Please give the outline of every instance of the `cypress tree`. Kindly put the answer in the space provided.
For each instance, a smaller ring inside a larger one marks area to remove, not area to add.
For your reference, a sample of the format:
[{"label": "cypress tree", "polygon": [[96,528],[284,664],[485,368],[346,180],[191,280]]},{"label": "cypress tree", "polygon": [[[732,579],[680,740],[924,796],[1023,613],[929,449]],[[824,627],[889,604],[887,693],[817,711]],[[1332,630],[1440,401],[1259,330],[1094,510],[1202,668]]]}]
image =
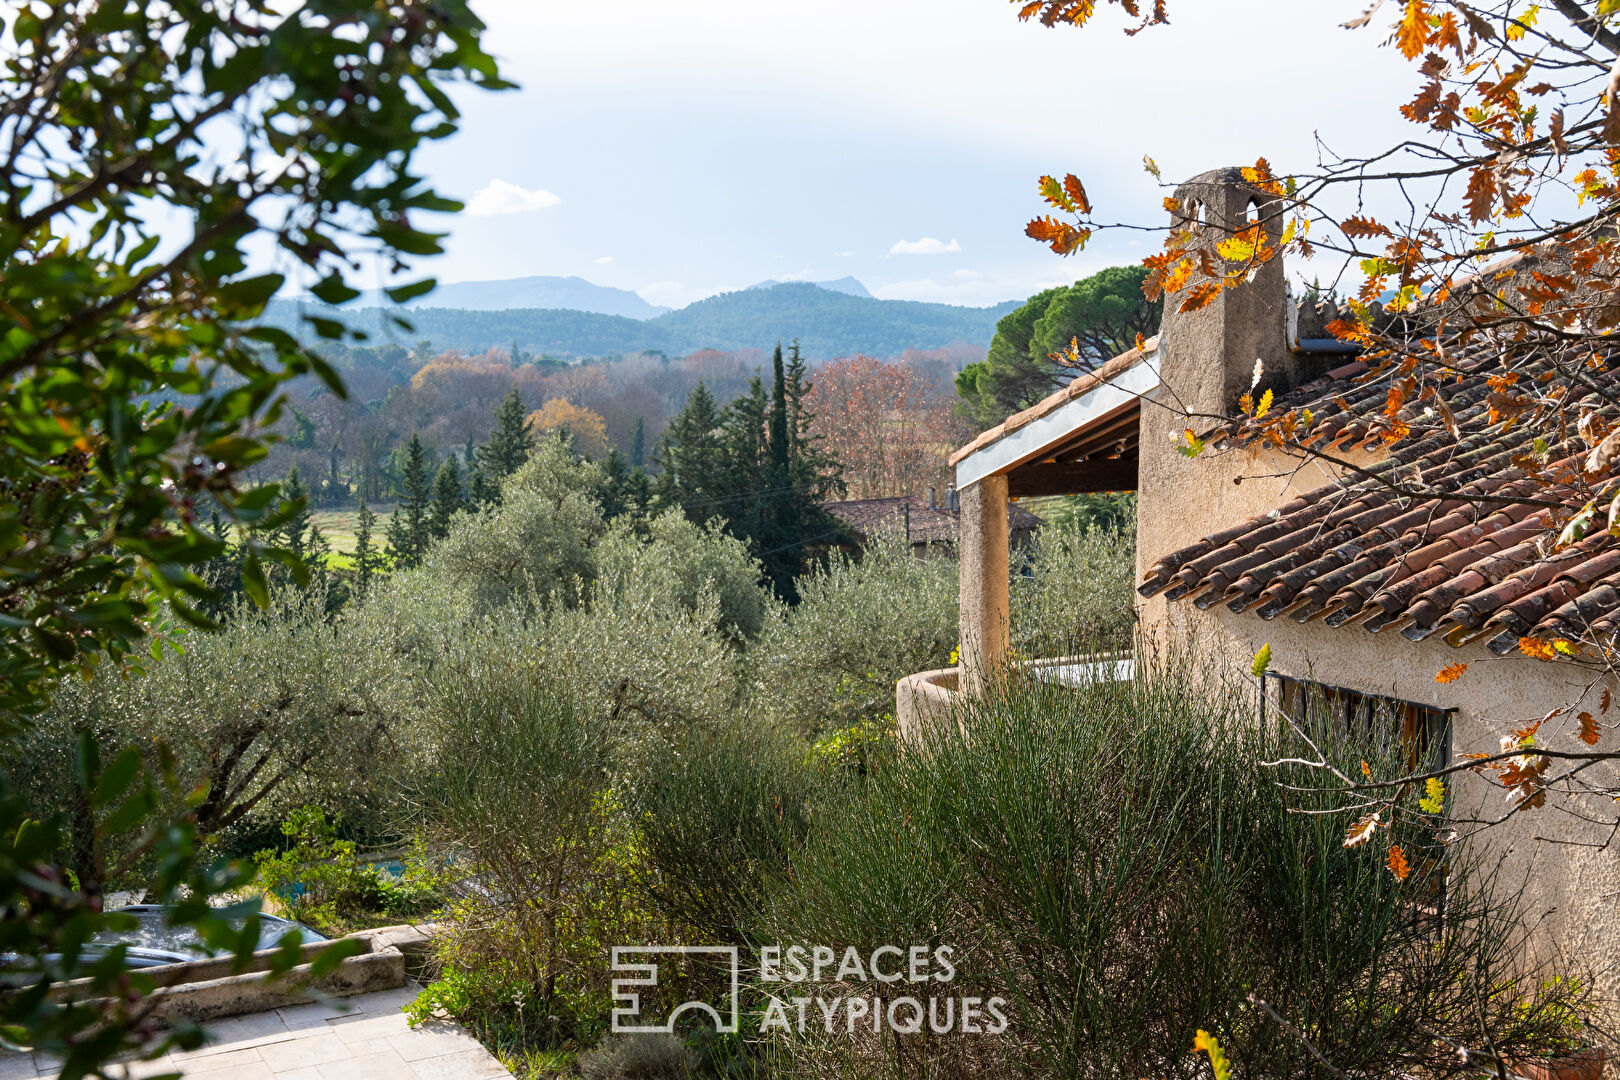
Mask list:
[{"label": "cypress tree", "polygon": [[629,465],[633,468],[638,469],[645,467],[645,418],[638,416],[635,423],[632,434]]},{"label": "cypress tree", "polygon": [[777,487],[786,483],[789,453],[787,390],[782,347],[778,341],[773,354],[773,379],[769,420],[769,445],[771,469],[771,487]]},{"label": "cypress tree", "polygon": [[428,524],[430,492],[425,449],[418,435],[414,431],[407,449],[401,481],[401,497],[387,526],[387,542],[389,551],[398,565],[407,569],[419,564],[431,540]]},{"label": "cypress tree", "polygon": [[465,506],[461,476],[455,459],[452,455],[442,464],[435,477],[428,517],[428,532],[435,539],[441,539],[447,535],[451,517]]}]

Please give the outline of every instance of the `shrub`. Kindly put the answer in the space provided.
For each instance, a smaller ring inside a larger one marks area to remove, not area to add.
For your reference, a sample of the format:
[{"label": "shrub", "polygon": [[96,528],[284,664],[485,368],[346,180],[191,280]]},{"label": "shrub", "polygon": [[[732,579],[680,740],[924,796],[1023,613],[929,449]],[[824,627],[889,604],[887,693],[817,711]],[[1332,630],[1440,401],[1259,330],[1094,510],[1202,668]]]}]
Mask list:
[{"label": "shrub", "polygon": [[292,845],[281,851],[266,848],[255,856],[259,886],[277,898],[287,910],[290,917],[328,931],[336,929],[341,919],[359,909],[376,905],[380,899],[376,873],[358,860],[355,843],[335,837],[335,822],[328,822],[321,807],[307,806],[294,810],[280,830]]},{"label": "shrub", "polygon": [[614,717],[588,714],[541,676],[545,661],[519,651],[488,647],[451,658],[435,676],[430,711],[431,767],[410,792],[419,833],[428,845],[451,856],[461,881],[459,899],[443,913],[448,930],[434,940],[449,977],[463,979],[470,1001],[479,1008],[524,1008],[559,1017],[559,1031],[574,1017],[593,1017],[606,1011],[610,981],[607,959],[610,945],[647,938],[647,914],[636,906],[629,882],[637,855],[607,785],[618,737]]},{"label": "shrub", "polygon": [[[765,940],[855,947],[868,956],[878,945],[952,945],[959,973],[948,994],[1005,997],[1012,1026],[995,1041],[906,1034],[889,1040],[818,1037],[792,1047],[807,1073],[860,1068],[893,1075],[902,1059],[943,1074],[955,1070],[1110,1078],[1187,1075],[1196,1031],[1216,1032],[1241,1077],[1313,1075],[1317,1065],[1304,1045],[1246,1000],[1251,991],[1305,1033],[1334,1065],[1353,1075],[1454,1074],[1467,1068],[1435,1033],[1478,1046],[1482,1021],[1498,1051],[1508,1054],[1547,1043],[1553,1009],[1524,1010],[1517,1001],[1515,908],[1462,849],[1447,853],[1443,928],[1433,920],[1438,867],[1398,880],[1371,846],[1346,849],[1344,817],[1294,811],[1330,809],[1304,769],[1266,769],[1250,700],[1201,685],[1193,675],[1148,670],[1139,681],[1066,690],[1019,685],[931,729],[925,752],[908,753],[816,812],[818,824],[759,930]],[[1431,839],[1433,824],[1413,808],[1379,838],[1415,849]],[[797,992],[891,997],[914,991],[859,979]],[[1348,760],[1377,759],[1391,747],[1342,740],[1335,752]]]},{"label": "shrub", "polygon": [[778,730],[740,720],[694,725],[676,737],[663,739],[643,753],[623,782],[624,800],[636,824],[646,871],[639,879],[651,903],[684,941],[741,943],[743,924],[754,917],[771,881],[787,871],[789,859],[809,829],[808,808],[817,783],[798,740]]},{"label": "shrub", "polygon": [[675,1035],[665,1034],[612,1035],[594,1049],[580,1056],[577,1063],[580,1074],[586,1080],[688,1080],[700,1064],[700,1056]]}]

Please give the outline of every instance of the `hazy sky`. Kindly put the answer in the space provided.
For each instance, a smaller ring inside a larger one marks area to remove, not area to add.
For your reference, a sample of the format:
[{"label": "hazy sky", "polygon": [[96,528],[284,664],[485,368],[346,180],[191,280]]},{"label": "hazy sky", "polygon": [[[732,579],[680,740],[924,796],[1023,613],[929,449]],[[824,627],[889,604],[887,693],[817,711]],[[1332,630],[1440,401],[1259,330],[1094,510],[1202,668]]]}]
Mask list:
[{"label": "hazy sky", "polygon": [[1081,255],[1061,260],[1021,234],[1025,221],[1041,210],[1034,183],[1041,172],[1079,172],[1102,216],[1159,225],[1164,193],[1141,168],[1144,153],[1157,159],[1167,180],[1265,155],[1280,166],[1314,163],[1316,134],[1341,153],[1376,149],[1404,132],[1395,108],[1414,93],[1414,74],[1375,30],[1340,30],[1366,0],[1171,0],[1172,25],[1125,37],[1126,18],[1111,6],[1083,31],[1019,23],[1014,5],[998,0],[473,0],[490,28],[486,42],[521,89],[500,94],[462,93],[463,131],[422,159],[437,187],[470,203],[453,225],[449,253],[429,268],[444,282],[541,274],[577,275],[673,306],[763,279],[859,277],[877,296],[987,305],[1141,256],[1159,243],[1151,234],[1103,235]]}]

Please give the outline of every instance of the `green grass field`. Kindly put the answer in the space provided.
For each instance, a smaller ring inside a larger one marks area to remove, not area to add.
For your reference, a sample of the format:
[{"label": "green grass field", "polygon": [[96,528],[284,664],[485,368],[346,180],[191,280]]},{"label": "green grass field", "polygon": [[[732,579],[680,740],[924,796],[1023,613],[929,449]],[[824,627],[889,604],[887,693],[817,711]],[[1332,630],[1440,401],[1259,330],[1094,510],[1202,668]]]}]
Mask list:
[{"label": "green grass field", "polygon": [[[358,514],[356,509],[318,510],[312,512],[312,520],[332,548],[327,564],[334,569],[348,569],[352,567],[351,555],[355,547],[355,532]],[[372,508],[377,519],[373,527],[373,546],[380,550],[385,543],[384,534],[387,520],[393,511],[393,505],[380,505]]]}]

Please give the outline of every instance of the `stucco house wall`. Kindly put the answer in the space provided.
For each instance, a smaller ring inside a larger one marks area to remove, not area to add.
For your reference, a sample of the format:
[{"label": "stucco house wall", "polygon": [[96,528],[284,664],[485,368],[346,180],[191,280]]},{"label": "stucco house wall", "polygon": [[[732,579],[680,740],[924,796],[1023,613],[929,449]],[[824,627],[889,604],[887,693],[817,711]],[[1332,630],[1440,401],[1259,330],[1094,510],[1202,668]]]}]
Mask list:
[{"label": "stucco house wall", "polygon": [[[1392,630],[1375,635],[1354,624],[1333,629],[1319,619],[1302,625],[1285,616],[1266,622],[1251,612],[1233,613],[1222,602],[1200,611],[1187,600],[1166,602],[1162,594],[1138,602],[1141,629],[1147,640],[1190,642],[1213,653],[1225,671],[1245,673],[1261,645],[1270,645],[1273,672],[1455,711],[1452,724],[1451,754],[1496,753],[1503,733],[1541,718],[1557,707],[1577,706],[1537,732],[1545,745],[1577,751],[1575,711],[1597,712],[1604,684],[1573,664],[1544,662],[1517,655],[1494,657],[1481,643],[1454,649],[1439,635],[1413,643]],[[1617,809],[1601,800],[1561,801],[1553,796],[1543,808],[1518,813],[1467,840],[1477,858],[1496,869],[1499,888],[1520,892],[1530,962],[1566,958],[1588,966],[1598,995],[1620,1004],[1620,841],[1606,849]],[[1286,503],[1290,498],[1328,482],[1335,470],[1320,462],[1303,463],[1274,451],[1235,450],[1187,458],[1174,450],[1174,413],[1143,404],[1136,563],[1140,576],[1159,559],[1203,537]],[[1510,809],[1501,790],[1483,777],[1464,771],[1451,787],[1459,815],[1495,819]],[[1461,660],[1471,666],[1461,678],[1446,685],[1435,681],[1436,672]],[[1371,464],[1380,454],[1361,453],[1354,463]],[[1620,702],[1620,684],[1608,686]],[[1612,777],[1620,770],[1599,765]]]}]

